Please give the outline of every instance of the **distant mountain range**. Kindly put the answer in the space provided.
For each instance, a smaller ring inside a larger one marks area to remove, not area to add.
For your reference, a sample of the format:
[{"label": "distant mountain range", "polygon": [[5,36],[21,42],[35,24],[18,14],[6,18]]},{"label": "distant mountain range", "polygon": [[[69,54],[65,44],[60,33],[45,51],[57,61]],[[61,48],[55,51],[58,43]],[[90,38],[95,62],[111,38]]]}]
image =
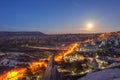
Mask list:
[{"label": "distant mountain range", "polygon": [[[47,34],[37,31],[0,31],[0,37],[5,37],[18,36],[38,36],[51,35],[77,35],[75,34]],[[111,35],[118,33],[120,34],[120,31],[115,31],[117,32],[108,32],[104,34],[104,36],[106,35],[113,34]],[[92,33],[78,33],[77,36],[78,34],[80,35],[84,34],[82,35],[86,34],[84,35],[94,34]],[[103,34],[101,33],[94,33],[97,34]]]},{"label": "distant mountain range", "polygon": [[27,31],[29,32],[26,31],[14,32],[1,31],[0,33],[0,37],[7,36],[5,37],[10,36],[34,36],[34,35],[38,36],[36,35],[40,36],[45,35],[44,33],[35,31],[31,32],[33,31]]}]

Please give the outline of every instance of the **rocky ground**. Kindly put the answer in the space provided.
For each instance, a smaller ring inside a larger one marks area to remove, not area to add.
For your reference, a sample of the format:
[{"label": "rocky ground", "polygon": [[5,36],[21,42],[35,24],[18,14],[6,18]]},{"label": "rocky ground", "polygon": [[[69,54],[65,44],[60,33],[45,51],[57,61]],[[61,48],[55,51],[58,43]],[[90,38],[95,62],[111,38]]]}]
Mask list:
[{"label": "rocky ground", "polygon": [[90,72],[85,76],[83,78],[77,79],[80,80],[120,80],[120,63],[115,63],[113,64],[112,64],[106,68],[102,70],[98,71],[94,71]]}]

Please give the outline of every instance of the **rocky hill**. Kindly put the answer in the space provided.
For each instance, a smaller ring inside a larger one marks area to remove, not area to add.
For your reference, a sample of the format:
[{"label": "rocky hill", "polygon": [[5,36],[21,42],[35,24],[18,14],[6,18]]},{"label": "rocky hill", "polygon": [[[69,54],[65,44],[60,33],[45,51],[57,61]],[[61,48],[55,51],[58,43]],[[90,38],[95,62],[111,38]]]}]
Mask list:
[{"label": "rocky hill", "polygon": [[8,32],[4,31],[6,32],[0,32],[0,37],[6,37],[19,36],[40,36],[45,35],[45,34],[41,32],[31,31],[27,31],[29,32],[25,31],[15,32]]}]

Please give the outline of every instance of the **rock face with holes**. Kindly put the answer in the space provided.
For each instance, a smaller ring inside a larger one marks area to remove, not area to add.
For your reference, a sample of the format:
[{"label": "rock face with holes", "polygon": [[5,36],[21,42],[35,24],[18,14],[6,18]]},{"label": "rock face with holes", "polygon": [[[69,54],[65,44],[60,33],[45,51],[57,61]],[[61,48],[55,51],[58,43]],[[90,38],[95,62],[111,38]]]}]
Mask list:
[{"label": "rock face with holes", "polygon": [[60,74],[57,69],[57,68],[56,64],[55,66],[54,55],[52,55],[49,63],[48,62],[48,66],[45,72],[43,80],[61,80]]}]

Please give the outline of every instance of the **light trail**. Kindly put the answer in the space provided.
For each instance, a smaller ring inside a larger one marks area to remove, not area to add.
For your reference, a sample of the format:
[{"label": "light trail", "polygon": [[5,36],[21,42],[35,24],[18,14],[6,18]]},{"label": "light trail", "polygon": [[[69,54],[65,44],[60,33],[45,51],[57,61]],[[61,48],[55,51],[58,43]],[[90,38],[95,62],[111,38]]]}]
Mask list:
[{"label": "light trail", "polygon": [[79,45],[79,43],[72,43],[74,44],[70,44],[68,47],[68,51],[58,53],[55,57],[55,61],[58,61],[56,62],[61,61],[62,61],[63,57],[68,55],[73,54],[73,53],[76,47],[77,48]]},{"label": "light trail", "polygon": [[65,49],[57,47],[55,48],[44,47],[32,46],[28,46],[28,48],[36,49],[47,50],[59,50],[63,51],[64,50],[69,50],[65,48],[63,48]]},{"label": "light trail", "polygon": [[[0,80],[15,80],[20,77],[23,77],[27,69],[27,68],[17,68],[13,69],[4,73],[0,75]],[[73,53],[76,47],[77,48],[79,45],[79,43],[73,43],[71,44],[67,47],[68,51],[61,52],[55,55],[55,61],[58,62],[62,61],[62,59],[63,57],[68,55],[73,54]],[[50,58],[50,57],[43,59],[39,61],[35,61],[30,63],[28,67],[29,68],[30,68],[31,71],[34,75],[36,71],[39,67],[39,69],[43,67],[47,67],[47,63],[46,60],[48,60],[49,62]]]},{"label": "light trail", "polygon": [[26,70],[26,68],[17,68],[13,69],[0,75],[0,80],[15,80],[19,78],[19,77],[23,77]]}]

